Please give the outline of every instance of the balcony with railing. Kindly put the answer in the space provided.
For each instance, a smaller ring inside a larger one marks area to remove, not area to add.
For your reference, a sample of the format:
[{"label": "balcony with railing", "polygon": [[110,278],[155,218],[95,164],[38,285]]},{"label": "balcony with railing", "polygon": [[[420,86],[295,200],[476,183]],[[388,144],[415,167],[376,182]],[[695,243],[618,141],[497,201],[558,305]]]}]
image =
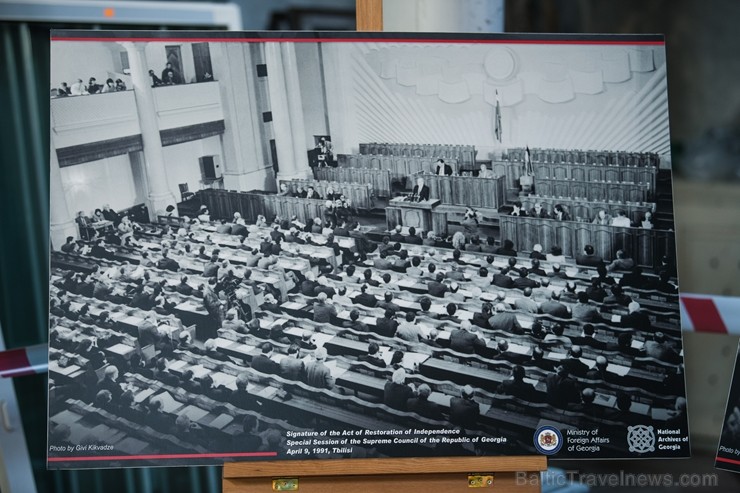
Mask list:
[{"label": "balcony with railing", "polygon": [[79,96],[71,96],[51,99],[51,128],[53,144],[56,149],[61,167],[141,149],[141,131],[137,111],[134,90],[123,91]]}]

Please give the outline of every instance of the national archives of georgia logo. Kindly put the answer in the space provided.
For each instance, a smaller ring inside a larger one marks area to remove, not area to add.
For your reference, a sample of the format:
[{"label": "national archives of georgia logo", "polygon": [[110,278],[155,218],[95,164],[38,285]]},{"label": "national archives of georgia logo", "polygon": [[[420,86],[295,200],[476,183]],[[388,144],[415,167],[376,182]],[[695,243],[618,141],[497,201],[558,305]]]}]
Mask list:
[{"label": "national archives of georgia logo", "polygon": [[655,447],[656,439],[653,426],[637,425],[635,426],[628,426],[627,439],[630,452],[641,454],[655,451]]}]

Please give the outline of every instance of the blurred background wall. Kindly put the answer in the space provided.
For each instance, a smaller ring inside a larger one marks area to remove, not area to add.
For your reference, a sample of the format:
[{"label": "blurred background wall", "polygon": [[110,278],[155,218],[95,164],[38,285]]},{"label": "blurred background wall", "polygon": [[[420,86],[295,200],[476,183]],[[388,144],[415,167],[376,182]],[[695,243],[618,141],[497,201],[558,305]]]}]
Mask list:
[{"label": "blurred background wall", "polygon": [[[642,0],[498,0],[491,2],[475,0],[385,0],[386,24],[392,30],[449,30],[526,32],[619,33],[665,33],[667,41],[668,73],[680,282],[682,291],[740,297],[740,152],[740,84],[737,26],[740,21],[740,3],[735,0]],[[235,0],[229,2],[239,7],[239,19],[173,24],[157,19],[134,26],[102,18],[97,21],[59,20],[69,2],[46,0],[44,8],[51,13],[46,20],[30,21],[11,16],[13,6],[24,1],[0,0],[0,109],[0,163],[0,323],[7,347],[11,348],[46,342],[48,259],[48,137],[49,52],[48,29],[53,28],[223,29],[237,25],[246,30],[279,29],[354,29],[354,0]],[[46,423],[46,377],[32,376],[14,380],[38,491],[79,492],[218,492],[221,472],[216,468],[67,472],[45,471]],[[720,427],[737,337],[686,333],[686,357],[693,442],[700,454],[712,453]],[[166,2],[176,8],[192,2]],[[103,9],[107,2],[93,1]],[[443,7],[448,15],[439,15]]]}]

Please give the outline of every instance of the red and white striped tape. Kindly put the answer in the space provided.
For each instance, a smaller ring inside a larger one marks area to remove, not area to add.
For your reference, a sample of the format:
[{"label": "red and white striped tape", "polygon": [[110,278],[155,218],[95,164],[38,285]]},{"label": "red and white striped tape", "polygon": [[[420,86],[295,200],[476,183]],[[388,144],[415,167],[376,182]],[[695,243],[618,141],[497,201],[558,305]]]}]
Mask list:
[{"label": "red and white striped tape", "polygon": [[740,298],[695,294],[680,294],[680,305],[682,325],[683,330],[700,332],[740,334]]},{"label": "red and white striped tape", "polygon": [[[691,294],[680,294],[680,310],[683,330],[700,332],[740,334],[740,298]],[[0,352],[0,378],[7,377],[7,378],[46,372],[48,368],[47,363],[47,345],[41,344],[35,346]]]},{"label": "red and white striped tape", "polygon": [[48,369],[48,351],[46,343],[39,345],[0,352],[0,378],[4,377],[8,378],[34,374],[45,373]]}]

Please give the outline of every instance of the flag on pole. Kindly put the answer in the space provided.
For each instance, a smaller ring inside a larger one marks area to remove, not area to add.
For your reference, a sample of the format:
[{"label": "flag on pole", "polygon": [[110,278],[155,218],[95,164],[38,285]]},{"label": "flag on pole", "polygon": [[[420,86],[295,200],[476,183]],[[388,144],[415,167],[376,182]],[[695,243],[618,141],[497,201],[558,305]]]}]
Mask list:
[{"label": "flag on pole", "polygon": [[533,174],[532,166],[531,161],[530,150],[528,146],[527,146],[525,151],[524,160],[524,164],[525,174]]},{"label": "flag on pole", "polygon": [[495,136],[498,141],[502,143],[502,127],[501,116],[500,101],[498,92],[496,89],[495,94],[496,99],[495,112],[495,117],[494,115],[495,120],[494,124],[495,128]]}]

